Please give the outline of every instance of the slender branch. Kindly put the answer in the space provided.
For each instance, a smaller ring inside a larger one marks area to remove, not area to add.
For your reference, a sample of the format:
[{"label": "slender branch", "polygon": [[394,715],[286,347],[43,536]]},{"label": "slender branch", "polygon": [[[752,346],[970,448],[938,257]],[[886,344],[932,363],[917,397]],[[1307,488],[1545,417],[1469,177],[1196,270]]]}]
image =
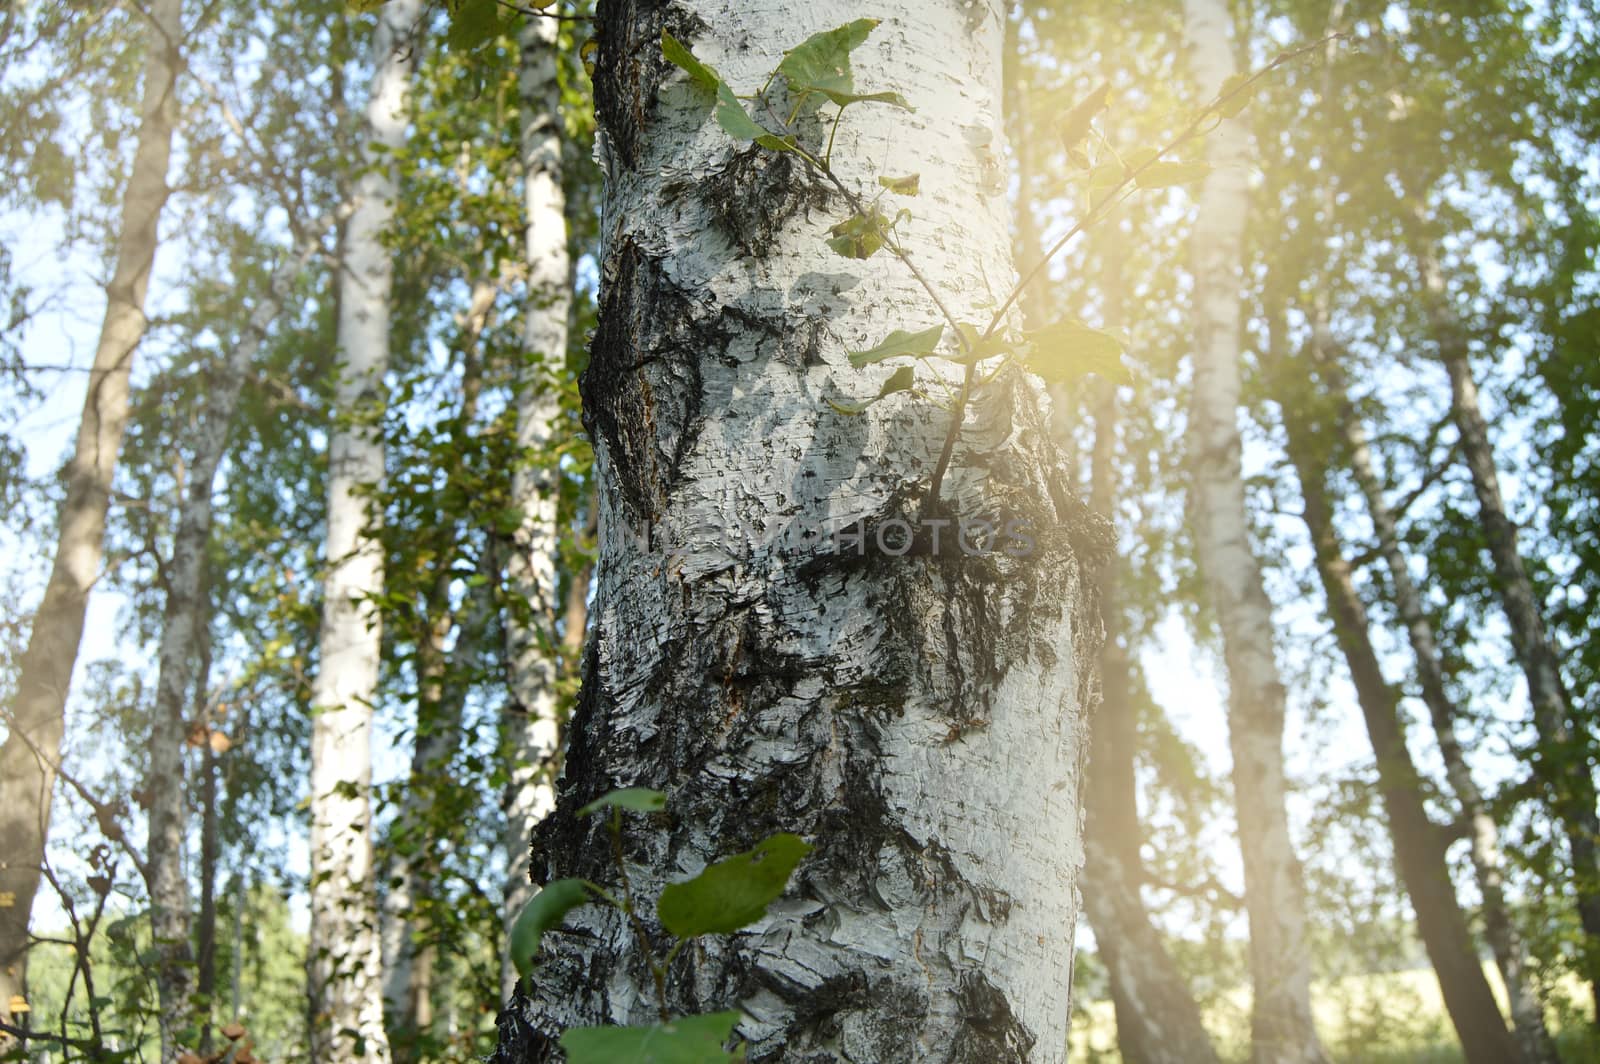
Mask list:
[{"label": "slender branch", "polygon": [[563,13],[536,9],[522,6],[507,0],[495,0],[500,6],[510,11],[529,17],[537,17],[561,21],[592,22],[593,16],[574,13]]}]

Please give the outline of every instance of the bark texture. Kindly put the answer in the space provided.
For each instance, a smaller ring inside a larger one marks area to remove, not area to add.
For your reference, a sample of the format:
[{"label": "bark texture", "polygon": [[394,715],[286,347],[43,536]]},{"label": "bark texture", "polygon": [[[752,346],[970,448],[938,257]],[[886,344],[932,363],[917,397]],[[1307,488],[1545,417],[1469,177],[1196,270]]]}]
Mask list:
[{"label": "bark texture", "polygon": [[330,434],[326,566],[318,667],[313,686],[311,797],[311,934],[309,948],[313,1059],[324,1064],[355,1061],[386,1064],[390,1056],[383,1021],[379,916],[374,878],[371,815],[371,728],[379,665],[380,617],[373,599],[383,587],[382,550],[372,534],[380,515],[369,512],[363,486],[382,482],[385,454],[375,421],[389,355],[389,303],[393,267],[382,237],[392,221],[396,179],[378,149],[393,151],[404,144],[420,0],[393,0],[379,9],[373,41],[373,86],[366,114],[368,148],[356,186],[340,262],[338,337],[340,369],[334,397],[338,420]]},{"label": "bark texture", "polygon": [[1495,589],[1509,625],[1514,651],[1524,674],[1541,749],[1533,768],[1551,797],[1554,812],[1563,825],[1573,869],[1579,920],[1589,944],[1582,962],[1596,1013],[1600,1017],[1600,936],[1600,818],[1597,814],[1593,740],[1574,718],[1555,645],[1545,627],[1542,608],[1521,556],[1517,528],[1507,512],[1491,441],[1471,367],[1467,331],[1454,311],[1440,262],[1429,246],[1417,244],[1427,311],[1440,358],[1448,372],[1452,393],[1452,411],[1463,455],[1479,504],[1479,516],[1493,566]]},{"label": "bark texture", "polygon": [[66,700],[81,639],[88,596],[101,568],[107,507],[128,412],[129,382],[134,354],[147,328],[144,307],[159,236],[159,220],[170,191],[166,179],[178,106],[176,83],[181,66],[182,0],[151,0],[139,25],[145,36],[146,54],[137,145],[122,205],[115,269],[107,290],[107,305],[90,373],[75,449],[64,473],[65,492],[52,568],[19,668],[16,696],[6,715],[7,738],[0,750],[0,1018],[16,1024],[13,1004],[24,1002],[29,917],[39,884],[49,824],[56,763],[60,758]]},{"label": "bark texture", "polygon": [[[535,878],[580,875],[615,886],[618,876],[598,823],[574,817],[576,807],[619,784],[653,785],[670,793],[669,816],[627,822],[624,853],[639,898],[782,829],[816,845],[775,910],[746,932],[702,941],[679,955],[668,977],[668,1007],[678,1013],[738,1006],[752,1061],[1064,1061],[1080,841],[1078,787],[1097,630],[1084,574],[1088,555],[1110,548],[1105,531],[1073,497],[1052,451],[1037,381],[1005,372],[969,408],[939,520],[978,515],[1025,523],[1032,550],[963,555],[953,522],[937,543],[915,522],[948,425],[939,407],[896,394],[860,417],[841,416],[823,401],[874,397],[895,366],[851,370],[844,352],[939,319],[906,267],[886,257],[847,261],[822,242],[847,209],[797,162],[730,139],[711,118],[708,98],[660,57],[661,29],[670,29],[742,92],[760,86],[787,48],[859,15],[854,4],[623,0],[600,8],[596,96],[606,181],[601,319],[581,387],[600,480],[600,555],[595,616],[557,809],[535,833]],[[919,110],[853,107],[838,133],[833,162],[846,186],[873,190],[881,172],[922,174],[908,237],[923,271],[958,316],[982,321],[978,303],[1011,279],[1000,121],[1001,16],[991,5],[901,0],[877,8],[884,21],[854,58],[860,88],[901,90]],[[651,980],[629,929],[612,909],[585,906],[548,938],[540,966],[501,1018],[500,1061],[554,1060],[554,1041],[569,1024],[651,1022],[657,1014]],[[861,535],[837,551],[805,532],[827,520]],[[803,118],[801,133],[820,151],[824,130]]]},{"label": "bark texture", "polygon": [[[1351,673],[1379,772],[1379,784],[1398,869],[1417,919],[1418,930],[1440,986],[1442,997],[1469,1064],[1522,1061],[1520,1048],[1508,1030],[1480,962],[1446,862],[1444,835],[1426,814],[1420,775],[1407,747],[1398,694],[1387,682],[1370,639],[1369,621],[1335,525],[1327,486],[1328,444],[1336,435],[1311,406],[1285,395],[1285,416],[1290,456],[1301,482],[1304,521],[1313,543],[1317,567],[1337,639]],[[1290,371],[1287,379],[1301,379],[1303,371]]]},{"label": "bark texture", "polygon": [[[1190,432],[1192,483],[1190,502],[1198,561],[1222,636],[1229,687],[1229,742],[1246,888],[1253,987],[1252,1054],[1261,1064],[1320,1064],[1327,1058],[1315,1032],[1311,1011],[1303,875],[1289,835],[1282,745],[1286,714],[1285,693],[1275,656],[1271,606],[1249,538],[1238,425],[1243,234],[1248,210],[1249,134],[1238,120],[1227,120],[1208,136],[1208,160],[1215,168],[1203,183],[1191,248],[1195,313],[1194,384]],[[1210,99],[1235,72],[1229,5],[1221,0],[1184,0],[1184,15],[1198,97]]]}]

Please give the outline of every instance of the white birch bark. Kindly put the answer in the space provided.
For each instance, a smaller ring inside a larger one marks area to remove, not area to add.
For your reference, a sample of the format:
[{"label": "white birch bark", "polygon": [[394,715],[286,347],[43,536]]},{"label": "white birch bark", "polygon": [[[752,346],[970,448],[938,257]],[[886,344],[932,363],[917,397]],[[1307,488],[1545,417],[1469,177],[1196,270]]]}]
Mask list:
[{"label": "white birch bark", "polygon": [[[388,362],[392,256],[381,240],[394,214],[395,177],[380,153],[368,151],[355,187],[353,212],[345,232],[339,274],[339,373],[334,406],[341,418],[330,433],[326,566],[318,668],[314,681],[311,786],[311,919],[310,958],[313,1060],[325,1063],[357,1061],[386,1064],[390,1056],[383,1022],[379,917],[374,878],[371,815],[371,731],[380,652],[379,614],[371,598],[382,591],[382,550],[370,533],[379,516],[370,512],[361,489],[384,479],[384,449],[373,421]],[[373,85],[365,117],[370,147],[392,151],[404,144],[420,0],[392,0],[379,10],[373,41]]]},{"label": "white birch bark", "polygon": [[23,1004],[29,915],[39,886],[68,691],[81,639],[89,591],[101,573],[105,524],[116,461],[126,424],[132,359],[146,329],[144,306],[159,235],[159,221],[169,193],[166,179],[178,106],[175,88],[181,64],[182,0],[151,0],[138,24],[146,45],[140,124],[134,158],[123,200],[116,260],[74,450],[63,477],[66,490],[52,570],[19,667],[16,693],[6,715],[7,738],[0,750],[0,1018],[15,1024],[14,1004]]},{"label": "white birch bark", "polygon": [[[509,617],[506,628],[511,700],[506,716],[505,739],[511,773],[505,796],[507,872],[502,903],[506,932],[534,890],[526,863],[533,830],[554,806],[554,778],[560,741],[557,683],[560,667],[552,623],[557,606],[559,473],[549,452],[560,430],[560,377],[565,364],[571,296],[571,277],[562,172],[563,133],[557,65],[557,21],[531,17],[521,37],[519,84],[522,128],[528,293],[525,335],[527,366],[519,382],[517,401],[517,439],[527,457],[513,477],[513,502],[523,510],[522,523],[512,543],[507,572],[512,592],[529,608]],[[502,961],[502,991],[508,997],[517,979],[507,950]]]},{"label": "white birch bark", "polygon": [[[629,875],[641,897],[777,830],[796,831],[816,844],[785,899],[748,933],[705,941],[679,955],[669,976],[669,1005],[676,1013],[739,1006],[752,1061],[1064,1061],[1081,837],[1082,718],[1097,641],[1082,552],[1108,546],[1057,465],[1038,381],[1007,371],[970,408],[937,514],[1019,520],[1032,531],[1032,551],[963,557],[952,523],[935,549],[923,523],[914,553],[897,555],[901,525],[919,520],[949,415],[927,400],[895,395],[858,418],[835,413],[823,398],[870,399],[896,366],[851,370],[844,352],[940,319],[906,267],[886,256],[847,261],[823,243],[846,208],[794,162],[730,140],[711,118],[707,99],[658,57],[666,27],[743,92],[759,87],[787,48],[865,13],[843,0],[804,5],[699,0],[601,7],[596,95],[606,179],[601,318],[582,385],[600,485],[600,555],[594,625],[557,808],[536,831],[534,874],[617,881],[603,837],[573,810],[613,786],[640,783],[669,791],[671,820],[627,827]],[[1004,187],[998,4],[887,0],[869,13],[884,20],[854,59],[860,88],[902,90],[918,111],[852,107],[839,131],[832,163],[848,186],[875,191],[880,173],[922,175],[906,239],[942,298],[961,319],[983,322],[990,292],[1002,298],[1012,277]],[[545,960],[502,1018],[501,1061],[552,1060],[553,1040],[571,1023],[653,1021],[657,1004],[635,943],[614,910],[587,907],[546,940]],[[861,526],[861,548],[767,538],[791,519]]]},{"label": "white birch bark", "polygon": [[222,459],[246,374],[289,293],[293,280],[319,246],[323,226],[272,275],[270,287],[252,313],[244,331],[210,375],[197,428],[166,581],[167,595],[158,652],[159,669],[146,786],[149,802],[146,863],[157,964],[156,979],[161,1007],[159,1017],[163,1061],[174,1057],[180,1035],[194,1025],[196,1018],[189,999],[194,965],[190,945],[190,897],[182,859],[186,829],[184,752],[189,725],[187,714],[196,682],[196,652],[205,640],[203,630],[209,610],[204,588],[206,547],[212,524],[213,481]]},{"label": "white birch bark", "polygon": [[[1253,985],[1252,1052],[1255,1061],[1289,1064],[1327,1060],[1312,1023],[1303,878],[1289,835],[1282,743],[1286,716],[1285,693],[1275,657],[1271,607],[1251,544],[1241,468],[1239,427],[1243,237],[1248,210],[1248,168],[1252,155],[1248,129],[1237,120],[1227,120],[1208,136],[1208,160],[1214,168],[1203,184],[1191,246],[1191,267],[1194,277],[1194,391],[1189,434],[1193,483],[1190,502],[1198,561],[1222,636],[1229,684],[1229,738],[1246,889]],[[1196,96],[1211,99],[1235,70],[1229,7],[1223,0],[1184,0],[1184,13]]]}]

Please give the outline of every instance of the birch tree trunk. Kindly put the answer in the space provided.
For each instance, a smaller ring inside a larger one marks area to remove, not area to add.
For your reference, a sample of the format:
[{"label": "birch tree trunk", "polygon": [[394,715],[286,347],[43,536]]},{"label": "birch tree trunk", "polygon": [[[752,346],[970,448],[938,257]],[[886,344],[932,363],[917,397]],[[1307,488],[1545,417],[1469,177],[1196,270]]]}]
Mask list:
[{"label": "birch tree trunk", "polygon": [[[1189,433],[1193,481],[1191,501],[1197,557],[1222,636],[1229,684],[1229,738],[1245,880],[1253,987],[1252,1059],[1277,1064],[1326,1061],[1311,1018],[1303,877],[1289,834],[1282,746],[1286,715],[1285,694],[1275,656],[1271,606],[1249,538],[1238,428],[1243,236],[1248,211],[1247,170],[1251,157],[1248,130],[1237,120],[1227,120],[1208,136],[1208,160],[1214,168],[1203,183],[1191,248],[1195,308],[1194,389]],[[1185,23],[1198,98],[1211,98],[1236,71],[1228,5],[1222,0],[1184,0]]]},{"label": "birch tree trunk", "polygon": [[1304,367],[1295,367],[1283,375],[1296,383],[1281,391],[1291,458],[1301,483],[1304,521],[1314,547],[1315,560],[1337,639],[1351,673],[1378,770],[1380,791],[1399,872],[1417,919],[1418,930],[1439,983],[1444,1004],[1459,1037],[1468,1064],[1524,1061],[1520,1049],[1508,1030],[1480,962],[1446,862],[1444,836],[1427,815],[1419,773],[1407,745],[1397,692],[1388,684],[1370,639],[1369,621],[1335,524],[1327,487],[1327,442],[1335,436],[1314,406],[1323,396],[1300,402],[1290,390],[1305,380]]},{"label": "birch tree trunk", "polygon": [[405,143],[408,92],[415,59],[414,31],[423,7],[421,0],[393,0],[379,9],[373,41],[373,86],[366,114],[369,145],[357,183],[340,262],[338,336],[340,371],[335,393],[336,422],[330,434],[326,566],[318,667],[312,692],[310,971],[312,1056],[322,1064],[356,1061],[386,1064],[390,1056],[383,1021],[379,916],[374,879],[371,816],[371,733],[381,637],[376,597],[382,589],[382,550],[371,532],[379,517],[367,506],[362,488],[384,479],[384,449],[375,421],[389,355],[389,306],[393,264],[382,238],[394,215],[395,178],[381,151],[393,151]]},{"label": "birch tree trunk", "polygon": [[[626,825],[624,852],[638,897],[783,829],[815,843],[785,899],[748,933],[706,940],[679,954],[668,977],[668,1006],[676,1013],[739,1006],[751,1061],[1064,1061],[1082,822],[1078,791],[1098,626],[1084,572],[1109,538],[1074,497],[1053,451],[1037,380],[1005,371],[969,409],[939,511],[922,512],[949,415],[929,401],[899,394],[853,418],[823,402],[874,397],[894,367],[851,370],[844,352],[938,320],[938,311],[902,263],[844,260],[824,245],[827,227],[848,209],[799,163],[729,139],[712,118],[704,94],[659,58],[662,29],[689,43],[740,92],[758,87],[790,48],[861,13],[843,0],[806,5],[620,0],[599,11],[596,98],[606,182],[600,323],[581,385],[600,486],[600,554],[595,615],[557,810],[535,832],[535,878],[576,875],[617,883],[605,837],[575,809],[618,784],[654,785],[670,793],[667,822]],[[892,0],[874,10],[884,21],[854,56],[859,88],[900,90],[919,110],[852,107],[838,131],[832,165],[848,188],[875,189],[881,173],[922,175],[906,236],[922,271],[957,317],[980,322],[988,293],[1011,279],[1000,106],[1001,13],[991,5]],[[501,1018],[500,1061],[549,1061],[561,1030],[576,1023],[653,1021],[655,995],[636,942],[614,909],[584,907],[547,939],[540,966]],[[1031,549],[963,554],[952,522],[934,547],[929,524],[980,515],[1031,529]],[[790,522],[859,531],[857,537],[769,536]]]},{"label": "birch tree trunk", "polygon": [[[503,901],[506,932],[533,892],[526,859],[534,828],[554,806],[554,783],[560,739],[557,680],[561,669],[552,626],[557,604],[559,474],[550,452],[560,430],[560,378],[565,366],[571,296],[571,275],[562,173],[563,132],[557,62],[557,20],[530,17],[522,35],[519,80],[525,196],[526,250],[529,288],[525,339],[528,362],[519,384],[517,400],[517,439],[526,456],[513,481],[513,498],[524,514],[507,564],[511,592],[527,605],[509,617],[506,628],[511,684],[511,702],[506,721],[506,741],[512,769],[505,799],[508,866]],[[502,990],[509,997],[517,979],[507,950],[502,961]]]},{"label": "birch tree trunk", "polygon": [[1526,952],[1512,921],[1504,891],[1505,862],[1496,822],[1472,772],[1458,730],[1463,716],[1446,689],[1441,652],[1402,547],[1396,520],[1385,499],[1364,426],[1350,403],[1341,366],[1327,338],[1318,338],[1326,366],[1324,373],[1339,405],[1338,420],[1349,461],[1364,498],[1390,578],[1390,588],[1416,662],[1416,676],[1445,767],[1446,778],[1469,827],[1470,856],[1481,896],[1485,933],[1505,985],[1522,1059],[1539,1064],[1555,1064],[1557,1057],[1545,1023],[1543,1007],[1528,977]]},{"label": "birch tree trunk", "polygon": [[[1127,1064],[1216,1064],[1217,1058],[1194,997],[1140,895],[1146,878],[1141,850],[1143,838],[1135,770],[1138,741],[1136,711],[1132,696],[1133,668],[1119,595],[1123,561],[1115,553],[1097,576],[1106,639],[1099,658],[1100,700],[1091,717],[1091,747],[1085,788],[1086,822],[1086,860],[1083,876],[1084,907],[1109,978],[1116,1020],[1118,1049]],[[1118,387],[1101,381],[1095,403],[1089,506],[1095,513],[1112,516],[1117,504],[1116,455],[1119,417]],[[1107,316],[1115,321],[1123,315],[1123,258],[1113,253],[1100,286],[1107,296]]]},{"label": "birch tree trunk", "polygon": [[49,827],[54,778],[64,730],[65,705],[82,634],[89,591],[100,575],[107,508],[128,412],[129,383],[134,353],[146,329],[144,306],[159,235],[159,220],[169,192],[166,180],[178,107],[176,81],[181,64],[182,0],[150,0],[142,22],[147,50],[135,157],[124,194],[114,273],[106,288],[107,304],[88,382],[74,453],[64,472],[65,496],[59,515],[58,542],[48,582],[19,666],[16,694],[6,716],[7,738],[0,750],[0,1019],[16,1024],[22,1016],[14,1008],[23,1003],[29,917],[38,886]]},{"label": "birch tree trunk", "polygon": [[194,964],[190,943],[191,904],[182,858],[187,829],[184,754],[197,682],[196,651],[206,644],[205,626],[210,606],[205,586],[206,552],[213,520],[214,479],[222,460],[244,380],[298,274],[319,247],[313,235],[273,274],[269,289],[253,311],[245,329],[210,376],[193,444],[187,483],[166,578],[167,595],[158,652],[159,669],[145,789],[150,801],[146,852],[160,1014],[163,1061],[172,1057],[182,1036],[197,1020],[189,998]]},{"label": "birch tree trunk", "polygon": [[1508,622],[1514,651],[1525,677],[1542,755],[1534,760],[1534,771],[1551,796],[1553,813],[1562,824],[1572,860],[1578,913],[1587,943],[1582,962],[1596,1016],[1600,1018],[1600,818],[1597,814],[1593,742],[1573,717],[1570,697],[1561,674],[1559,654],[1545,627],[1541,606],[1521,557],[1517,529],[1506,509],[1493,450],[1470,365],[1467,332],[1452,308],[1442,267],[1432,249],[1419,240],[1414,248],[1421,268],[1427,311],[1440,359],[1448,372],[1452,393],[1452,413],[1479,505],[1480,520],[1493,565],[1495,589]]}]

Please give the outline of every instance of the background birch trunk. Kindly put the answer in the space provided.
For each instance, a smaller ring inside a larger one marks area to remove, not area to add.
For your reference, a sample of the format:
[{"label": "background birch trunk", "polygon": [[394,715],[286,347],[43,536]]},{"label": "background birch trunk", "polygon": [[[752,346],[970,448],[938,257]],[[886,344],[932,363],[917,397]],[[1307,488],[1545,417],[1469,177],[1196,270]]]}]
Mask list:
[{"label": "background birch trunk", "polygon": [[1292,363],[1280,369],[1289,454],[1301,485],[1304,521],[1314,548],[1316,565],[1338,642],[1350,672],[1374,754],[1387,823],[1400,876],[1415,913],[1419,934],[1438,980],[1444,1004],[1460,1040],[1468,1064],[1523,1061],[1520,1049],[1508,1030],[1485,974],[1456,894],[1445,855],[1445,836],[1429,817],[1423,800],[1422,779],[1408,748],[1396,690],[1387,682],[1370,637],[1370,624],[1334,521],[1334,509],[1328,493],[1328,445],[1337,437],[1318,406],[1322,397],[1307,399],[1295,390],[1304,388],[1308,367]]},{"label": "background birch trunk", "polygon": [[[1085,911],[1107,973],[1115,1013],[1118,1050],[1129,1064],[1215,1064],[1217,1058],[1194,997],[1144,903],[1141,891],[1147,877],[1141,850],[1144,838],[1136,777],[1138,722],[1132,692],[1134,663],[1130,660],[1130,641],[1119,596],[1123,562],[1118,551],[1097,575],[1105,640],[1099,657],[1100,699],[1091,716],[1091,747],[1085,787],[1085,865],[1082,884]],[[1112,518],[1117,507],[1119,398],[1116,385],[1101,381],[1095,401],[1089,504],[1093,512]],[[1123,318],[1123,255],[1111,253],[1100,285],[1106,294],[1106,317],[1114,322]]]},{"label": "background birch trunk", "polygon": [[[600,487],[600,557],[595,615],[558,806],[535,833],[535,878],[576,875],[616,884],[606,839],[575,808],[618,784],[644,784],[670,792],[667,823],[627,826],[624,854],[639,897],[782,829],[815,842],[786,899],[746,934],[704,941],[679,955],[669,975],[668,1007],[682,1013],[739,1005],[751,1060],[1064,1061],[1081,841],[1078,787],[1097,630],[1084,571],[1110,538],[1075,498],[1053,450],[1038,382],[1013,370],[989,384],[969,411],[938,515],[1016,519],[1031,530],[1031,551],[963,556],[952,524],[939,546],[896,551],[919,515],[948,425],[940,407],[902,394],[852,418],[823,401],[873,397],[894,368],[850,369],[844,352],[938,320],[938,312],[902,263],[842,259],[824,245],[827,224],[848,210],[797,162],[732,140],[713,122],[705,95],[660,59],[661,30],[668,29],[742,92],[759,86],[789,47],[861,14],[844,0],[806,4],[623,1],[600,8],[595,92],[606,181],[600,323],[582,385]],[[906,243],[956,316],[981,322],[989,293],[1003,297],[1011,271],[1000,106],[1001,15],[991,7],[895,0],[873,10],[884,21],[854,56],[859,88],[900,90],[919,110],[853,107],[839,129],[832,164],[847,186],[874,191],[882,173],[922,175]],[[638,947],[615,911],[589,907],[547,938],[539,969],[501,1019],[501,1061],[551,1060],[560,1031],[575,1023],[652,1021],[657,1003]],[[860,550],[774,534],[790,521],[860,530]]]},{"label": "background birch trunk", "polygon": [[159,665],[145,791],[149,798],[147,863],[158,989],[163,1060],[172,1057],[180,1035],[195,1025],[196,1017],[190,999],[194,960],[190,944],[191,905],[183,861],[187,822],[184,754],[192,724],[188,716],[197,690],[196,662],[206,643],[205,625],[211,611],[205,583],[207,548],[212,527],[214,479],[223,459],[243,384],[272,323],[289,296],[292,282],[318,248],[322,226],[273,274],[270,286],[244,329],[209,378],[196,433],[166,581],[166,598],[158,656]]},{"label": "background birch trunk", "polygon": [[1513,649],[1527,682],[1534,724],[1543,751],[1532,763],[1541,783],[1548,789],[1556,817],[1561,821],[1572,861],[1578,914],[1586,939],[1582,967],[1596,1015],[1600,1017],[1600,820],[1594,776],[1594,742],[1573,718],[1571,700],[1561,673],[1559,654],[1546,629],[1540,602],[1521,557],[1517,528],[1507,512],[1492,445],[1471,368],[1467,332],[1453,309],[1441,263],[1428,245],[1419,239],[1413,248],[1419,263],[1429,323],[1451,386],[1453,420],[1478,501],[1480,519],[1494,570],[1494,586],[1509,625]]},{"label": "background birch trunk", "polygon": [[90,373],[74,453],[64,472],[65,497],[59,513],[58,539],[50,576],[19,666],[15,699],[6,714],[7,739],[0,749],[0,1019],[14,1023],[13,1003],[23,1001],[29,917],[38,888],[50,820],[55,771],[61,750],[66,701],[81,639],[89,591],[100,575],[107,509],[127,417],[133,356],[147,328],[144,307],[159,236],[159,220],[169,194],[167,174],[178,107],[176,82],[181,64],[182,0],[151,0],[140,23],[146,46],[140,122],[135,153],[123,199],[114,274],[106,287],[107,304]]},{"label": "background birch trunk", "polygon": [[1396,520],[1384,496],[1367,433],[1351,403],[1339,355],[1326,335],[1319,337],[1330,391],[1339,407],[1338,422],[1350,465],[1367,507],[1390,580],[1390,591],[1413,653],[1421,696],[1427,707],[1448,782],[1458,802],[1469,831],[1469,852],[1481,898],[1485,933],[1507,991],[1516,1036],[1524,1061],[1552,1064],[1557,1058],[1545,1021],[1542,1004],[1528,977],[1526,951],[1517,933],[1505,896],[1505,863],[1498,826],[1471,769],[1459,732],[1464,717],[1447,691],[1439,646],[1402,547]]},{"label": "background birch trunk", "polygon": [[[1271,606],[1251,544],[1241,468],[1241,442],[1238,427],[1243,244],[1251,153],[1248,130],[1237,120],[1226,120],[1208,136],[1208,160],[1214,168],[1203,183],[1191,246],[1195,314],[1194,383],[1190,433],[1192,479],[1191,502],[1197,559],[1222,636],[1229,688],[1229,741],[1250,928],[1253,1059],[1264,1064],[1319,1063],[1327,1059],[1311,1020],[1304,878],[1289,835],[1283,744],[1287,700],[1276,660]],[[1183,7],[1197,97],[1210,99],[1236,71],[1229,8],[1223,0],[1186,0]]]},{"label": "background birch trunk", "polygon": [[[560,472],[550,451],[561,429],[560,379],[566,362],[572,284],[562,167],[563,133],[557,51],[559,24],[555,19],[529,18],[521,37],[520,91],[528,285],[525,368],[517,390],[517,431],[525,462],[513,477],[513,501],[522,511],[522,524],[512,542],[507,572],[509,589],[525,606],[508,614],[506,631],[511,687],[505,741],[511,768],[505,799],[507,871],[502,907],[507,931],[534,890],[525,861],[534,829],[553,807],[560,740],[558,681],[561,669],[553,622],[557,610]],[[503,993],[508,997],[517,981],[508,950],[504,952],[501,977]]]},{"label": "background birch trunk", "polygon": [[389,304],[393,265],[382,238],[394,215],[395,178],[382,152],[405,144],[409,84],[415,63],[415,29],[423,8],[421,0],[393,0],[379,9],[373,41],[373,85],[366,116],[369,144],[355,188],[353,211],[344,236],[339,274],[339,374],[335,396],[335,424],[330,434],[326,561],[318,666],[312,689],[311,850],[311,934],[309,946],[312,1057],[321,1064],[356,1061],[385,1064],[390,1057],[383,1021],[379,916],[374,878],[371,815],[371,733],[381,637],[376,597],[383,588],[382,552],[373,532],[379,518],[366,503],[365,487],[383,481],[384,451],[377,421],[389,352]]}]

